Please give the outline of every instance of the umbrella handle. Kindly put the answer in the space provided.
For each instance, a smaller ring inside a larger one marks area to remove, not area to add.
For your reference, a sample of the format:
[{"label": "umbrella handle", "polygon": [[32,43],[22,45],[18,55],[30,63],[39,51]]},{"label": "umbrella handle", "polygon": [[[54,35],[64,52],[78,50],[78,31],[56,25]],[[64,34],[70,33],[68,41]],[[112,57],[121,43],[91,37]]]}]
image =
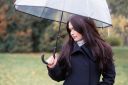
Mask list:
[{"label": "umbrella handle", "polygon": [[45,62],[44,55],[43,53],[41,56],[41,58],[42,62],[47,65],[48,65],[48,62],[46,60]]},{"label": "umbrella handle", "polygon": [[[43,53],[41,56],[41,58],[42,62],[47,65],[48,65],[48,62],[46,60],[45,62],[44,55]],[[53,58],[55,59],[56,47],[55,47],[53,51]]]}]

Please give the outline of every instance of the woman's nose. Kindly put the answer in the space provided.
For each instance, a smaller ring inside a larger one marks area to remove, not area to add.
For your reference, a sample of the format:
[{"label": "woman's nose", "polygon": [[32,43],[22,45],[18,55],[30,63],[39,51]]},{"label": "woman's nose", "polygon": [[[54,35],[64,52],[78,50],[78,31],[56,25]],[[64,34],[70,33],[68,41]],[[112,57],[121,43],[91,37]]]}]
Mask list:
[{"label": "woman's nose", "polygon": [[74,32],[72,30],[70,34],[73,35],[74,35]]}]

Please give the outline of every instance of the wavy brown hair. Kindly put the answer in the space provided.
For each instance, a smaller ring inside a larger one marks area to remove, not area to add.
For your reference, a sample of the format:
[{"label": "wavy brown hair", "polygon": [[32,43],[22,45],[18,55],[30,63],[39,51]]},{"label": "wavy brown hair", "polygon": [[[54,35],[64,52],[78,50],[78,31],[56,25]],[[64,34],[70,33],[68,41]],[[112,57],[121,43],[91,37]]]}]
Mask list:
[{"label": "wavy brown hair", "polygon": [[73,45],[74,41],[70,34],[70,31],[68,27],[69,27],[69,21],[73,26],[74,30],[80,33],[81,35],[82,33],[83,38],[86,43],[88,47],[89,48],[90,48],[92,53],[95,58],[96,56],[96,62],[98,63],[100,70],[101,70],[105,69],[108,64],[112,62],[113,62],[113,55],[112,50],[110,45],[108,44],[103,40],[98,32],[98,31],[94,22],[91,18],[90,18],[76,15],[72,17],[71,17],[67,23],[67,28],[66,26],[68,34],[68,39],[66,43],[65,43],[63,47],[60,55],[60,59],[58,60],[63,60],[67,61],[62,63],[64,64],[68,64],[68,66],[72,66],[70,64],[70,56],[73,49]]}]

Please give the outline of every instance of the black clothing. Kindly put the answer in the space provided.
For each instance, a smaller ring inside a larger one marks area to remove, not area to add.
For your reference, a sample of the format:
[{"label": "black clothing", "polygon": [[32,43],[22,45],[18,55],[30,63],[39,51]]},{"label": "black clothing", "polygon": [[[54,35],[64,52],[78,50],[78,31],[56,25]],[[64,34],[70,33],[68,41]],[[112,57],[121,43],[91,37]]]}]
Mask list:
[{"label": "black clothing", "polygon": [[[96,62],[96,58],[92,56],[92,54],[89,48],[86,47],[86,44],[85,44],[80,47],[75,43],[74,46],[73,53],[72,51],[71,58],[71,69],[67,69],[68,66],[63,67],[58,64],[53,68],[52,69],[48,68],[48,72],[50,77],[54,80],[59,81],[65,80],[63,85],[113,85],[116,73],[115,72],[115,67],[113,63],[110,63],[106,70],[102,73],[100,71],[98,67],[98,64]],[[101,82],[100,81],[100,77],[102,74],[103,78]]]}]

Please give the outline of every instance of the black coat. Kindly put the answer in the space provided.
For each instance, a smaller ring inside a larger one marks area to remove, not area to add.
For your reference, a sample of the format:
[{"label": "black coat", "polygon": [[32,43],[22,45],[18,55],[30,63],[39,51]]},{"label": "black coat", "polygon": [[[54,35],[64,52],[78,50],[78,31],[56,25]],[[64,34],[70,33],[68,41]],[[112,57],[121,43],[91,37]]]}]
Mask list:
[{"label": "black coat", "polygon": [[[114,83],[116,73],[115,72],[115,67],[113,63],[109,63],[109,65],[106,70],[105,70],[101,73],[96,62],[94,61],[96,61],[95,57],[92,56],[91,51],[87,48],[86,44],[80,47],[76,44],[75,43],[73,51],[71,55],[71,66],[72,68],[67,70],[68,66],[63,67],[58,64],[53,68],[52,69],[48,68],[48,73],[51,78],[56,81],[60,81],[64,80],[64,85],[113,85]],[[100,80],[101,74],[103,77],[101,82]]]}]

